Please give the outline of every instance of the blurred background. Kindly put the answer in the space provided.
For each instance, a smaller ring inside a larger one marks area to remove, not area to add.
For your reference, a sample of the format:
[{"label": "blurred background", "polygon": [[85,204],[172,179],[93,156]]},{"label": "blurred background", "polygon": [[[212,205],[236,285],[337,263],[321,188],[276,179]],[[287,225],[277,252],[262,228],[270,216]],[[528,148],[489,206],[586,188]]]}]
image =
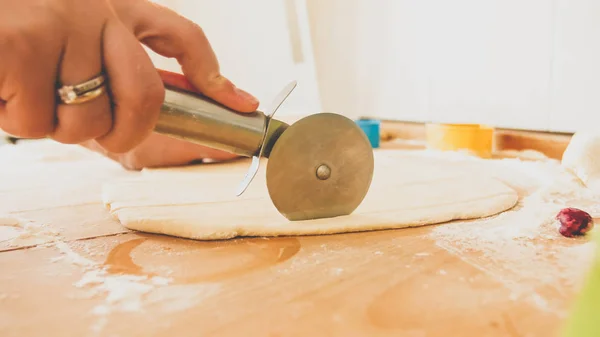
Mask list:
[{"label": "blurred background", "polygon": [[[508,128],[566,132],[595,128],[600,120],[600,2],[595,0],[262,0],[161,0],[155,2],[168,6],[203,27],[217,54],[224,74],[259,98],[262,106],[269,103],[282,87],[292,80],[298,80],[298,87],[278,114],[307,114],[330,110],[354,118],[365,116],[398,121],[462,123],[479,123]],[[152,55],[157,66],[174,71],[181,71],[177,63]]]}]

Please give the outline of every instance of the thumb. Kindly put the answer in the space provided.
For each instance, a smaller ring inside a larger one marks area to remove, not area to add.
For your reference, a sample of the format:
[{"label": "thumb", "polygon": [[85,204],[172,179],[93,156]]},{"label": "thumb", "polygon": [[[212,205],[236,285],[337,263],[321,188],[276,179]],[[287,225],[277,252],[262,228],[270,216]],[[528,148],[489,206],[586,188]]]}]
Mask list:
[{"label": "thumb", "polygon": [[167,8],[148,1],[122,1],[122,8],[117,10],[122,20],[132,29],[138,40],[160,55],[177,59],[182,68],[184,74],[194,88],[204,95],[234,110],[241,112],[254,112],[258,107],[259,103],[257,99],[245,91],[238,88],[227,78],[221,74],[218,61],[210,44],[201,27]]}]

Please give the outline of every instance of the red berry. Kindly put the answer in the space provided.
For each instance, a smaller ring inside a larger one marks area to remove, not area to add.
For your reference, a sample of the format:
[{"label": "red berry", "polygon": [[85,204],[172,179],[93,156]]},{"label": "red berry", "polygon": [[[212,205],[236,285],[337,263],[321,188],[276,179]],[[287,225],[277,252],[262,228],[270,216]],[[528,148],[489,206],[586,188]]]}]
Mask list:
[{"label": "red berry", "polygon": [[564,208],[556,215],[556,219],[559,220],[561,225],[559,229],[559,233],[566,237],[571,237],[584,235],[584,234],[592,229],[594,225],[592,217],[586,212],[576,208]]}]

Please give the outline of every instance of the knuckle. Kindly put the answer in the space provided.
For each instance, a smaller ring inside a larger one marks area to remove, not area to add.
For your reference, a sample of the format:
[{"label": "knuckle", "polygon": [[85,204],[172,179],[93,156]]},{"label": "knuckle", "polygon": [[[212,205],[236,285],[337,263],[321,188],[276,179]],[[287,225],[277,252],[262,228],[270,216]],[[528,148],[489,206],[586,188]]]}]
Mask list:
[{"label": "knuckle", "polygon": [[208,41],[204,29],[199,25],[197,23],[190,20],[186,20],[187,24],[188,34],[192,37],[193,37],[195,41]]},{"label": "knuckle", "polygon": [[162,105],[164,101],[165,91],[161,83],[160,82],[156,84],[146,84],[139,92],[139,94],[131,98],[129,109],[132,117],[138,120],[136,124],[137,125],[142,128],[149,128],[153,127],[155,122],[158,117]]},{"label": "knuckle", "polygon": [[163,86],[159,81],[157,84],[149,85],[146,89],[145,106],[143,107],[147,108],[150,113],[158,115],[161,107],[164,101],[165,95],[165,91]]},{"label": "knuckle", "polygon": [[115,121],[116,125],[112,130],[96,139],[106,148],[114,153],[123,154],[134,149],[138,145],[151,133],[158,118],[164,99],[165,92],[160,81],[157,85],[145,85],[140,90],[136,90],[137,94],[132,94],[128,95],[126,100],[121,101],[117,106]]},{"label": "knuckle", "polygon": [[202,81],[201,88],[202,92],[207,95],[215,95],[221,92],[229,92],[234,91],[235,87],[231,81],[230,81],[219,72],[216,71],[206,77],[204,81]]},{"label": "knuckle", "polygon": [[131,95],[130,108],[136,111],[142,113],[146,112],[150,109],[155,109],[163,102],[164,98],[164,88],[161,86],[153,83],[151,84],[144,84],[140,89],[136,95]]}]

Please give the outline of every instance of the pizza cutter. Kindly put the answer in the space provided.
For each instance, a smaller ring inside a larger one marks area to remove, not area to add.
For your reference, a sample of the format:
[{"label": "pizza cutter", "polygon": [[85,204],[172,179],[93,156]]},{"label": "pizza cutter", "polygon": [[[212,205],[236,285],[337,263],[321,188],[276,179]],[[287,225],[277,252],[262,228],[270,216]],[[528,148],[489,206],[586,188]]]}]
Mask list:
[{"label": "pizza cutter", "polygon": [[258,110],[250,114],[236,112],[198,93],[183,75],[159,70],[165,86],[165,98],[155,131],[167,135],[242,156],[252,158],[250,167],[236,192],[237,197],[242,195],[258,172],[261,157],[268,158],[266,172],[266,182],[270,198],[277,210],[290,221],[327,218],[351,214],[362,202],[370,187],[374,170],[373,150],[367,136],[354,121],[336,113],[320,113],[307,116],[290,125],[274,118],[274,114],[296,86],[296,82],[289,83],[275,99],[272,105],[264,112]]}]

